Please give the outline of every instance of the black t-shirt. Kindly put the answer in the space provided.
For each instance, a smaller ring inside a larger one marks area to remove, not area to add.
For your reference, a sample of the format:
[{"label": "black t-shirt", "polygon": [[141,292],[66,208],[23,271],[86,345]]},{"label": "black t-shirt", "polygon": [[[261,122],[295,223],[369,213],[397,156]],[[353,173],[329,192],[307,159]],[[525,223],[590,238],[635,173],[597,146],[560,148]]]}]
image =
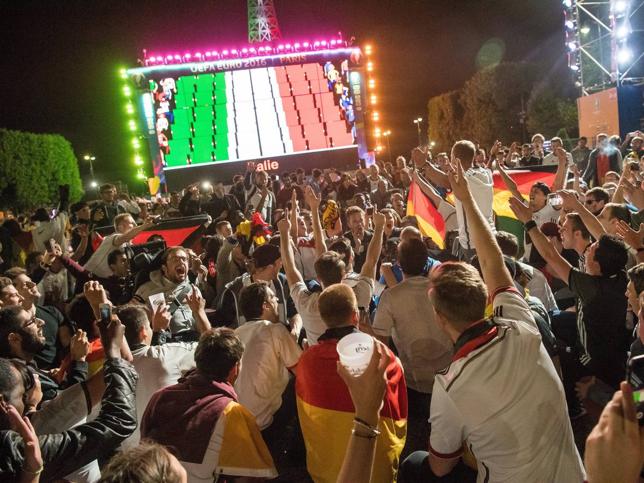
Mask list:
[{"label": "black t-shirt", "polygon": [[353,270],[359,274],[366,259],[366,255],[369,243],[370,243],[374,233],[365,230],[363,238],[361,241],[359,250],[356,250],[356,244],[352,232],[349,231],[344,234],[344,237],[350,240],[352,247],[354,251],[354,257]]},{"label": "black t-shirt", "polygon": [[59,327],[64,323],[64,316],[58,309],[52,306],[36,306],[36,317],[44,321],[43,332],[46,342],[45,348],[34,356],[39,368],[44,369],[51,369],[58,366],[58,361],[56,360],[57,350],[57,340]]},{"label": "black t-shirt", "polygon": [[627,335],[625,324],[626,317],[627,301],[625,294],[627,283],[627,278],[625,272],[609,277],[589,275],[573,268],[569,276],[569,287],[578,298],[577,311],[577,324],[579,339],[581,346],[581,362],[590,368],[594,375],[613,387],[618,387],[620,382],[624,378],[625,370]]}]

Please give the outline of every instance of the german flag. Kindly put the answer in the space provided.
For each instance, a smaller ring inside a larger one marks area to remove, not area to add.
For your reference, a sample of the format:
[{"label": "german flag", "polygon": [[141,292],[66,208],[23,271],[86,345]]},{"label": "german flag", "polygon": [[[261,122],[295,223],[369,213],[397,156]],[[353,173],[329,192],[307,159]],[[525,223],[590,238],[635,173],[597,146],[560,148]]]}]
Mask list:
[{"label": "german flag", "polygon": [[419,229],[423,235],[431,238],[440,248],[444,248],[445,228],[445,223],[443,218],[429,198],[425,195],[416,182],[411,183],[407,204],[406,213],[409,216],[415,216],[418,221]]},{"label": "german flag", "polygon": [[[506,231],[514,234],[518,237],[520,245],[523,245],[524,233],[523,224],[517,220],[514,214],[509,207],[509,199],[513,196],[505,185],[500,174],[495,172],[494,175],[494,192],[493,207],[496,217],[496,226],[498,230]],[[536,170],[512,170],[507,172],[517,185],[517,189],[525,198],[529,198],[530,190],[534,183],[540,181],[551,187],[555,177],[555,173],[547,171]]]},{"label": "german flag", "polygon": [[[193,247],[200,237],[205,231],[205,224],[208,219],[208,215],[204,214],[194,216],[168,219],[163,220],[146,230],[142,232],[133,239],[133,244],[137,245],[146,243],[154,235],[160,235],[164,240],[167,246],[182,246],[188,248]],[[97,233],[104,237],[114,232],[114,226],[103,227],[96,229]]]},{"label": "german flag", "polygon": [[[309,348],[302,354],[297,367],[296,389],[298,413],[307,451],[307,468],[315,483],[333,483],[337,480],[353,426],[354,408],[348,389],[337,373],[336,363],[339,359],[336,348],[338,340],[328,338]],[[405,444],[407,421],[407,394],[403,371],[400,363],[395,357],[387,369],[388,384],[378,426],[380,433],[377,442],[372,482],[389,483],[396,480],[400,455]]]}]

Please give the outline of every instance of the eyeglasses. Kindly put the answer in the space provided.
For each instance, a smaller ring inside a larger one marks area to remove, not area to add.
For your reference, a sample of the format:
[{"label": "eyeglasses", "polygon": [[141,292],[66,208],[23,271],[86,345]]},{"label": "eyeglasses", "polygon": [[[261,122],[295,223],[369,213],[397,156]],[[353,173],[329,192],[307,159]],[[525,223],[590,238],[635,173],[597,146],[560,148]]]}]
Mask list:
[{"label": "eyeglasses", "polygon": [[32,325],[37,324],[38,324],[38,320],[34,314],[23,326],[21,327],[26,328]]}]

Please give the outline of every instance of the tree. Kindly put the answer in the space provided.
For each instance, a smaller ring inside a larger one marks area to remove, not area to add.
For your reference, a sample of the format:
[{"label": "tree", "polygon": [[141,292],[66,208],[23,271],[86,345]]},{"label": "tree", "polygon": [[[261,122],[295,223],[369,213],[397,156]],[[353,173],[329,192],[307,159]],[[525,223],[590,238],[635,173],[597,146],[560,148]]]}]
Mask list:
[{"label": "tree", "polygon": [[462,135],[462,128],[461,123],[463,116],[463,110],[460,101],[461,92],[458,90],[454,90],[436,97],[431,98],[428,103],[429,135],[429,139],[434,142],[440,150],[448,150],[455,139]]},{"label": "tree", "polygon": [[534,89],[528,103],[528,110],[527,126],[531,133],[542,133],[546,138],[558,135],[562,130],[569,134],[576,134],[578,131],[578,118],[576,102],[572,99],[560,96],[561,89],[555,87],[551,85],[546,85]]},{"label": "tree", "polygon": [[49,205],[57,202],[59,185],[70,185],[70,201],[77,201],[83,195],[77,160],[70,144],[63,136],[52,134],[40,134],[0,129],[0,204],[5,207],[25,209]]}]

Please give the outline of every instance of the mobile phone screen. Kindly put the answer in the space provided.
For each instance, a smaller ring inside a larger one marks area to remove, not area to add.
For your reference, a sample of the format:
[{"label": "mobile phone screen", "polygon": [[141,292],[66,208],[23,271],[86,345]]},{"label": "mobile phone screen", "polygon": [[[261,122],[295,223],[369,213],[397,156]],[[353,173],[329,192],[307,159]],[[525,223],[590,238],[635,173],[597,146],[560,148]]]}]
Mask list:
[{"label": "mobile phone screen", "polygon": [[109,323],[111,319],[112,309],[111,305],[107,304],[101,304],[99,308],[100,312],[101,321],[106,322],[104,323]]},{"label": "mobile phone screen", "polygon": [[634,357],[628,360],[626,379],[633,389],[633,395],[636,411],[636,416],[641,427],[644,425],[644,355]]}]

